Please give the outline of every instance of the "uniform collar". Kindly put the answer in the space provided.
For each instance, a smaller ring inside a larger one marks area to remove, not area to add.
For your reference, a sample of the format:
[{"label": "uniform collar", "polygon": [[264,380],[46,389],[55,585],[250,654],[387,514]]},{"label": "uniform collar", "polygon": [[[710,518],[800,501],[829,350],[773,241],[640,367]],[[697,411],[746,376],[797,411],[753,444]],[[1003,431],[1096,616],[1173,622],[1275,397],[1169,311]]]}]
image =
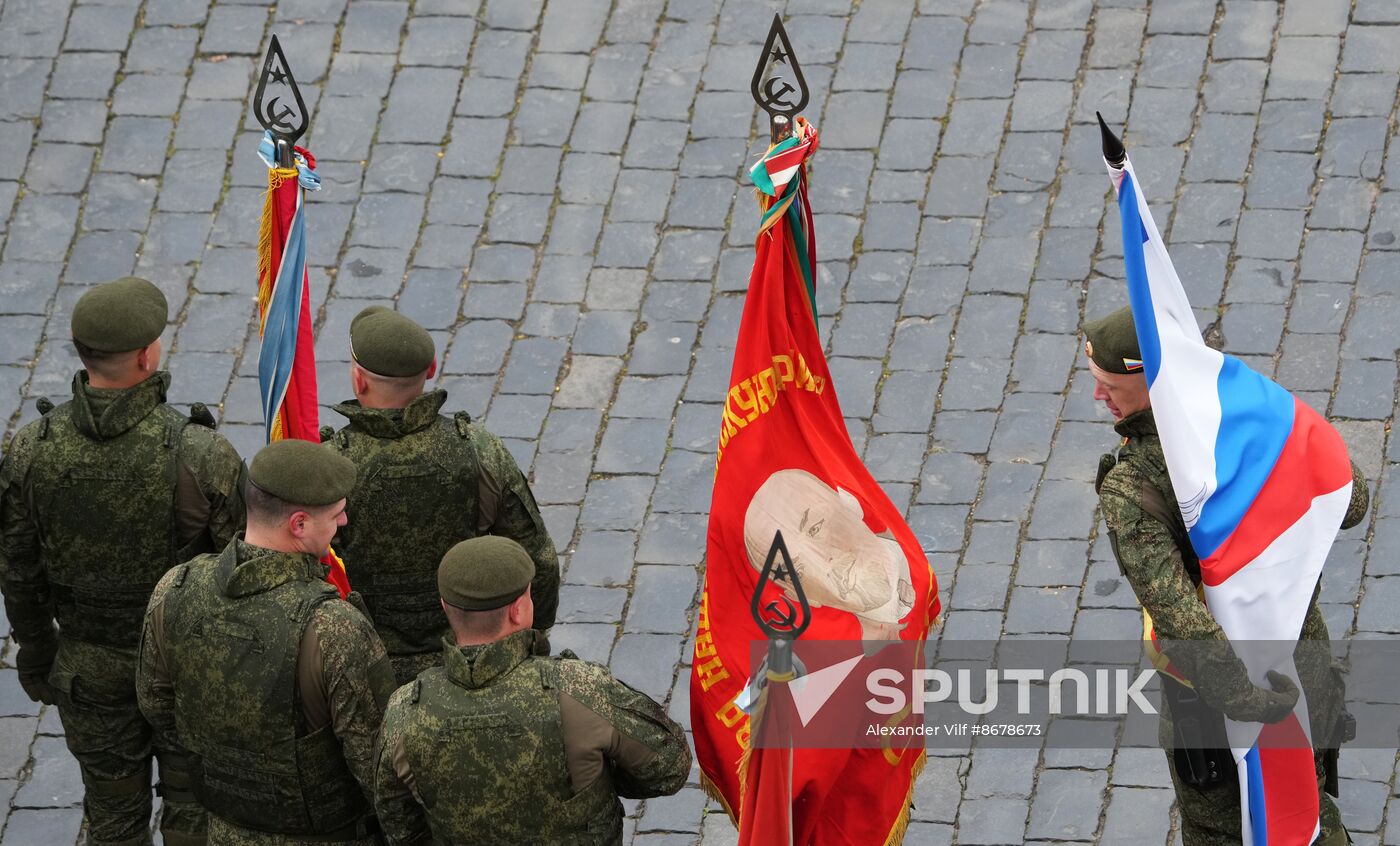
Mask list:
[{"label": "uniform collar", "polygon": [[106,440],[118,437],[142,421],[157,407],[165,401],[171,378],[169,372],[159,371],[133,387],[119,389],[94,388],[90,385],[87,371],[80,371],[73,377],[73,399],[70,405],[73,423],[81,433],[97,440]]},{"label": "uniform collar", "polygon": [[291,553],[272,550],[246,543],[241,534],[223,550],[216,563],[216,584],[221,593],[229,597],[240,598],[269,591],[288,582],[324,580],[328,568],[316,557],[306,553]]},{"label": "uniform collar", "polygon": [[362,407],[357,400],[349,400],[333,406],[333,410],[345,417],[354,425],[374,437],[396,439],[425,428],[435,420],[447,397],[446,390],[436,389],[418,396],[402,409],[372,409]]},{"label": "uniform collar", "polygon": [[1114,426],[1115,431],[1122,437],[1130,439],[1157,435],[1155,420],[1152,409],[1150,407],[1129,415],[1116,422]]},{"label": "uniform collar", "polygon": [[462,687],[470,689],[485,687],[505,675],[534,654],[538,632],[533,629],[524,629],[492,643],[468,646],[456,646],[450,638],[445,638],[445,668],[449,680]]}]

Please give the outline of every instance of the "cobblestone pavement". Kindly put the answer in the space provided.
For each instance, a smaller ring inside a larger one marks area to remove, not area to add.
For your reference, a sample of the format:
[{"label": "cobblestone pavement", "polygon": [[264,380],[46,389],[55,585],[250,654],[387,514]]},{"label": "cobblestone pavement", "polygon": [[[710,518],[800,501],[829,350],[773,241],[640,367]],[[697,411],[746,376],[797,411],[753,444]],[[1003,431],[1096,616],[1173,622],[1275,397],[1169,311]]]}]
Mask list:
[{"label": "cobblestone pavement", "polygon": [[[249,455],[260,443],[252,322],[257,220],[265,178],[248,109],[255,64],[276,32],[315,112],[309,139],[326,184],[308,208],[323,399],[346,396],[347,320],[367,303],[391,301],[435,331],[452,404],[482,418],[533,471],[535,490],[568,565],[556,644],[603,662],[686,718],[687,659],[720,406],[747,277],[756,210],[738,175],[758,149],[748,81],[773,10],[783,11],[815,96],[809,112],[822,132],[812,188],[822,262],[819,295],[834,373],[855,442],[928,546],[945,599],[947,636],[1137,636],[1139,620],[1099,528],[1091,482],[1098,454],[1114,442],[1077,353],[1076,325],[1124,300],[1116,214],[1108,215],[1093,110],[1120,125],[1202,322],[1220,318],[1226,346],[1333,416],[1380,495],[1374,518],[1339,541],[1322,592],[1334,634],[1400,632],[1400,497],[1390,492],[1400,296],[1400,186],[1393,166],[1400,7],[1391,0],[880,0],[717,0],[289,0],[100,0],[0,0],[0,408],[10,432],[34,416],[33,397],[64,397],[77,361],[66,336],[71,306],[87,285],[134,271],[159,283],[179,317],[167,336],[174,401],[222,404],[222,429]],[[1151,749],[1072,753],[981,752],[933,756],[920,784],[908,843],[991,844],[1030,840],[1165,844],[1175,837],[1164,757]],[[80,785],[54,713],[28,703],[9,668],[0,672],[0,798],[9,809],[0,845],[73,843],[81,826]],[[732,829],[692,785],[675,798],[628,804],[633,844],[733,843]],[[1394,754],[1344,754],[1343,806],[1358,843],[1399,843],[1383,826],[1393,800]]]}]

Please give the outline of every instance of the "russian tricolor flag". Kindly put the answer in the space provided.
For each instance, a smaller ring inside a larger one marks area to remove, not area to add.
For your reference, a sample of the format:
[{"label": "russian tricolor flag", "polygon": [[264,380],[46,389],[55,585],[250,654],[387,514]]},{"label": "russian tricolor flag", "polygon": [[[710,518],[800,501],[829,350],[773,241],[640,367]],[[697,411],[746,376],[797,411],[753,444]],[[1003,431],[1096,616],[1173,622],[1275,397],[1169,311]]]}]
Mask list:
[{"label": "russian tricolor flag", "polygon": [[[1267,687],[1266,672],[1276,670],[1299,682],[1292,654],[1322,568],[1350,501],[1352,476],[1346,447],[1337,431],[1311,408],[1239,360],[1207,347],[1163,242],[1140,191],[1130,161],[1120,168],[1106,162],[1118,194],[1129,294],[1155,419],[1174,489],[1201,568],[1206,603],[1258,686]],[[1319,802],[1305,698],[1301,695],[1293,715],[1274,725],[1225,721],[1239,776],[1245,845],[1309,844],[1319,831]]]}]

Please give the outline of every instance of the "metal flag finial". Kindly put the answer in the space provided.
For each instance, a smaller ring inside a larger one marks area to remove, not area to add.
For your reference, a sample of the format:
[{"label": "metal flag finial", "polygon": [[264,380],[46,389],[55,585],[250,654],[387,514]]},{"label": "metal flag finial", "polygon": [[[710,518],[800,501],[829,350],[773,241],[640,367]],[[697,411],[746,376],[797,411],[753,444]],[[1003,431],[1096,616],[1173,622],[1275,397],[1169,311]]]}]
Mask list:
[{"label": "metal flag finial", "polygon": [[[775,142],[780,139],[779,132],[790,132],[793,118],[809,103],[810,94],[798,60],[793,50],[779,14],[776,12],[751,82],[751,92],[757,104],[769,114]],[[785,120],[785,127],[779,127],[779,117]]]},{"label": "metal flag finial", "polygon": [[1126,150],[1121,140],[1111,131],[1100,113],[1096,111],[1096,115],[1101,132],[1103,157],[1114,168],[1121,169],[1126,161]]},{"label": "metal flag finial", "polygon": [[306,130],[308,123],[307,109],[276,35],[272,35],[263,65],[254,100],[255,115],[263,128],[272,133],[277,146],[279,166],[294,167],[293,147]]},{"label": "metal flag finial", "polygon": [[[757,625],[770,640],[792,641],[798,638],[811,623],[812,609],[805,595],[798,573],[780,531],[776,532],[751,600],[751,612]],[[763,597],[766,587],[771,583],[784,589],[784,593],[764,604]]]}]

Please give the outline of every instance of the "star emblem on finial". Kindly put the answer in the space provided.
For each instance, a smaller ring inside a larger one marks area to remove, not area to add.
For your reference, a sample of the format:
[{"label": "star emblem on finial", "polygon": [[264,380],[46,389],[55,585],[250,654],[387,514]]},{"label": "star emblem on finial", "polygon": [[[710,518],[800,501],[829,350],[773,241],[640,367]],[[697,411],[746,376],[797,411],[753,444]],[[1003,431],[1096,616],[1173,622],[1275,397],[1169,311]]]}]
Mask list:
[{"label": "star emblem on finial", "polygon": [[801,71],[800,57],[796,54],[783,26],[781,14],[775,13],[750,83],[750,90],[756,103],[771,116],[783,115],[791,121],[808,103],[809,93]]},{"label": "star emblem on finial", "polygon": [[[307,127],[307,110],[288,62],[281,48],[278,38],[275,34],[270,37],[270,42],[262,64],[253,104],[254,113],[262,127],[278,136],[278,140],[287,142],[288,149],[303,135]],[[270,92],[269,85],[275,89]]]}]

